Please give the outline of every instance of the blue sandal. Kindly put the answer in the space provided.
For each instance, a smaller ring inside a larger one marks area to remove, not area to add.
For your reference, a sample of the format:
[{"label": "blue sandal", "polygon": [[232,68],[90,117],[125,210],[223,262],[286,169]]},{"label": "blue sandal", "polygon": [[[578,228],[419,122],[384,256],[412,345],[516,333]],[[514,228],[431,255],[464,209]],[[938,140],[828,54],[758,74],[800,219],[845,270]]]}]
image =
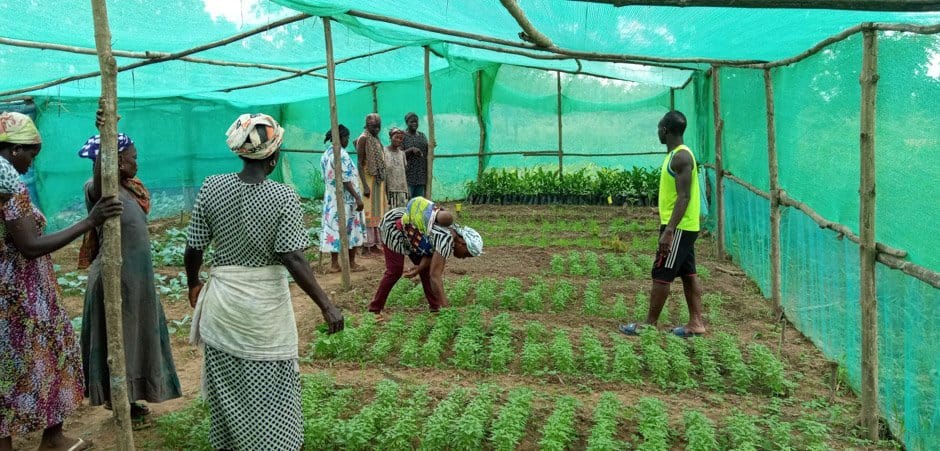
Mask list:
[{"label": "blue sandal", "polygon": [[639,336],[639,329],[644,326],[635,323],[631,323],[623,326],[623,324],[618,325],[618,331],[626,335],[631,336]]},{"label": "blue sandal", "polygon": [[685,338],[698,337],[703,335],[703,333],[693,332],[687,330],[684,326],[680,326],[671,330],[671,333],[681,338]]}]

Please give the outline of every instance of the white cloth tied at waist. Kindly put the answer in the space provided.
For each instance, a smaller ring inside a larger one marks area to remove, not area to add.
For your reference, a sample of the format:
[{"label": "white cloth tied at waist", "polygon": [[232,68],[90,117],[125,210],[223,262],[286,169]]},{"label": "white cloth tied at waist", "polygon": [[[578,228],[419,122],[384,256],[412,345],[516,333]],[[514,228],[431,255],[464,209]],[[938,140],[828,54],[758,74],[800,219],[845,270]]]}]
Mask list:
[{"label": "white cloth tied at waist", "polygon": [[191,328],[190,341],[195,344],[204,343],[241,359],[268,361],[298,359],[298,342],[297,331],[286,269],[282,266],[249,267],[237,266],[221,266],[212,268],[209,278],[198,297]]}]

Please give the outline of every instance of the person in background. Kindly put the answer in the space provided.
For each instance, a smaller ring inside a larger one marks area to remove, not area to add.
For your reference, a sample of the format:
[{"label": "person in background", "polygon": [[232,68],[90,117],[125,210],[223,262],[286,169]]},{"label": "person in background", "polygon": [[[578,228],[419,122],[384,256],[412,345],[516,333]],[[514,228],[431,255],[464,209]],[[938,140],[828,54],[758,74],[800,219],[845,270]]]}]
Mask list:
[{"label": "person in background", "polygon": [[427,174],[428,139],[422,132],[418,131],[418,116],[413,112],[408,112],[404,118],[407,128],[403,139],[402,146],[405,150],[407,166],[406,172],[410,193],[409,198],[420,197],[424,197],[426,192]]},{"label": "person in background", "polygon": [[405,155],[401,147],[404,136],[404,132],[400,129],[394,127],[389,130],[390,140],[390,145],[385,147],[385,154],[387,178],[386,185],[388,200],[388,204],[390,208],[396,208],[405,206],[409,198],[408,187],[406,177],[406,164]]},{"label": "person in background", "polygon": [[92,444],[82,439],[64,436],[62,429],[63,420],[81,405],[83,394],[81,355],[68,314],[59,302],[57,281],[50,254],[64,247],[83,234],[122,212],[122,204],[116,197],[109,197],[100,199],[86,218],[58,232],[45,235],[46,218],[31,201],[27,187],[17,177],[26,173],[42,148],[42,139],[33,121],[26,115],[10,112],[0,112],[0,188],[3,192],[2,217],[5,228],[0,246],[0,370],[0,451],[12,451],[12,434],[24,435],[37,430],[43,429],[40,449],[77,451],[91,448]]},{"label": "person in background", "polygon": [[[118,133],[119,198],[122,203],[121,228],[122,267],[121,271],[123,332],[127,390],[132,420],[141,420],[151,413],[148,407],[135,401],[141,400],[157,403],[181,397],[181,389],[173,359],[164,311],[156,292],[147,218],[150,208],[150,193],[137,176],[137,147],[127,135]],[[111,409],[110,378],[100,246],[100,230],[92,229],[85,234],[79,256],[78,268],[89,268],[82,319],[81,338],[82,364],[85,381],[85,395],[92,406],[104,405]],[[101,146],[100,134],[89,138],[78,153],[79,157],[90,159],[94,162],[92,179],[87,182],[84,188],[86,207],[90,210],[101,197],[102,181],[99,154]]]},{"label": "person in background", "polygon": [[[226,144],[243,161],[241,172],[210,176],[204,182],[195,201],[189,226],[187,247],[184,255],[190,303],[195,308],[190,338],[204,348],[203,393],[210,411],[209,443],[216,449],[247,450],[299,450],[303,444],[303,424],[298,356],[298,341],[288,273],[320,309],[331,334],[344,328],[343,316],[318,284],[303,252],[310,244],[298,195],[290,186],[268,179],[277,163],[284,130],[272,117],[264,114],[243,114],[228,128]],[[209,279],[204,285],[200,278],[204,250],[211,244],[215,250]]]},{"label": "person in background", "polygon": [[[376,315],[380,322],[383,318],[381,314],[390,292],[402,275],[411,278],[419,276],[429,305],[429,309],[433,314],[448,305],[443,286],[443,273],[447,258],[453,256],[460,258],[475,257],[482,254],[483,244],[482,239],[476,231],[468,227],[462,227],[452,223],[453,217],[438,208],[436,204],[424,198],[419,197],[411,200],[406,207],[392,209],[384,216],[381,227],[381,231],[384,247],[386,270],[372,301],[368,307],[368,311]],[[416,266],[405,273],[404,269],[404,258],[406,254]],[[423,258],[428,258],[428,264],[421,265]]]},{"label": "person in background", "polygon": [[386,170],[384,152],[384,148],[378,136],[381,126],[381,117],[377,114],[373,113],[366,116],[365,129],[355,143],[358,156],[357,160],[361,179],[364,183],[363,195],[366,199],[365,213],[366,227],[366,238],[362,248],[363,257],[371,257],[373,253],[377,253],[381,243],[378,230],[383,215],[387,209],[387,203],[385,186]]},{"label": "person in background", "polygon": [[[359,271],[365,269],[355,262],[355,249],[363,244],[365,236],[364,216],[362,212],[364,205],[361,196],[361,184],[357,169],[346,150],[349,142],[350,132],[348,128],[341,124],[339,126],[342,173],[342,182],[344,189],[342,205],[346,212],[346,223],[349,242],[348,252],[351,271]],[[320,247],[321,252],[328,252],[331,256],[331,264],[329,272],[334,273],[341,270],[338,260],[341,245],[340,238],[338,207],[336,192],[336,178],[334,168],[334,149],[332,143],[324,152],[320,163],[325,186]],[[328,129],[324,142],[333,142],[332,131]]]},{"label": "person in background", "polygon": [[684,143],[683,136],[687,123],[686,118],[680,111],[669,111],[658,124],[659,141],[666,146],[667,153],[661,169],[658,206],[661,224],[659,246],[652,271],[652,283],[648,315],[644,323],[621,324],[617,328],[624,334],[637,336],[639,327],[650,326],[655,327],[669,294],[671,284],[677,276],[681,278],[689,313],[689,323],[672,329],[673,334],[685,338],[706,333],[702,312],[702,292],[696,276],[694,244],[700,229],[700,198],[697,165],[694,155]]}]

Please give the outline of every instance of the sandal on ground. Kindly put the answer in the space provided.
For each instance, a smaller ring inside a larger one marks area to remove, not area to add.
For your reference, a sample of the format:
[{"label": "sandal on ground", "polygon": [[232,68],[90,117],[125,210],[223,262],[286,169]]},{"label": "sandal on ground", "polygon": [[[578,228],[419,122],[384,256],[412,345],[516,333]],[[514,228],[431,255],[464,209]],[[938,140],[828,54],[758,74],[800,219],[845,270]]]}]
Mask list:
[{"label": "sandal on ground", "polygon": [[80,438],[78,438],[76,442],[66,450],[68,451],[82,451],[91,449],[95,445],[90,441],[86,441]]},{"label": "sandal on ground", "polygon": [[687,329],[683,326],[679,326],[671,330],[671,333],[681,338],[685,338],[698,337],[703,335],[703,333],[693,332]]},{"label": "sandal on ground", "polygon": [[383,315],[379,312],[369,312],[372,313],[375,315],[375,322],[378,323],[384,322],[385,319]]},{"label": "sandal on ground", "polygon": [[641,329],[650,326],[636,323],[630,323],[625,325],[621,323],[618,327],[618,331],[626,335],[631,336],[638,336]]},{"label": "sandal on ground", "polygon": [[130,414],[133,419],[142,419],[152,413],[151,409],[145,405],[136,402],[130,404]]}]

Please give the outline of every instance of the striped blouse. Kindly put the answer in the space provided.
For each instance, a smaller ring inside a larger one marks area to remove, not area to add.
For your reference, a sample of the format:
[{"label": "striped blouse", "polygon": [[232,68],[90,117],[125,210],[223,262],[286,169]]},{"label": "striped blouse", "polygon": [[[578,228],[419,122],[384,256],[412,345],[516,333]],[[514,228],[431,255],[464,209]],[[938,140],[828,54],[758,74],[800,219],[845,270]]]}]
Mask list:
[{"label": "striped blouse", "polygon": [[[379,228],[382,241],[389,249],[398,254],[420,256],[420,257],[429,256],[435,251],[445,259],[453,255],[454,243],[450,228],[434,225],[429,233],[423,236],[415,230],[409,232],[400,220],[407,210],[403,207],[389,210],[384,216]],[[424,241],[431,246],[415,246],[419,240]]]}]

